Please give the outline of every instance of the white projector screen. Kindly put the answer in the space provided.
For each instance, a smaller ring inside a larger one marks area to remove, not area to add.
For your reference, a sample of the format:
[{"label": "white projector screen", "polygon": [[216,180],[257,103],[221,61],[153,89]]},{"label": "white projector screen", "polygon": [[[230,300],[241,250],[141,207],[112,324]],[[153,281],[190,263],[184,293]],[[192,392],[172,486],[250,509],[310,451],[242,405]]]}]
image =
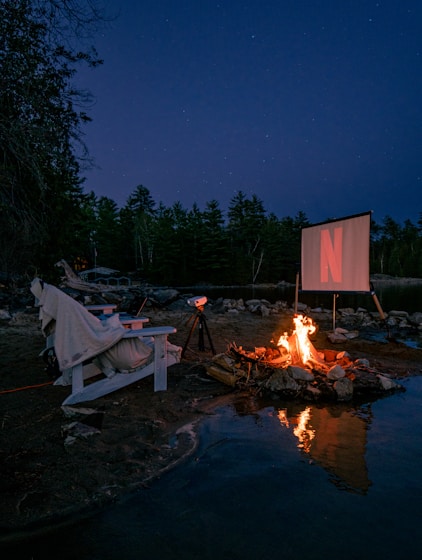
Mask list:
[{"label": "white projector screen", "polygon": [[301,258],[301,275],[302,291],[357,292],[370,292],[369,263],[370,221],[371,212],[307,227],[302,229]]}]

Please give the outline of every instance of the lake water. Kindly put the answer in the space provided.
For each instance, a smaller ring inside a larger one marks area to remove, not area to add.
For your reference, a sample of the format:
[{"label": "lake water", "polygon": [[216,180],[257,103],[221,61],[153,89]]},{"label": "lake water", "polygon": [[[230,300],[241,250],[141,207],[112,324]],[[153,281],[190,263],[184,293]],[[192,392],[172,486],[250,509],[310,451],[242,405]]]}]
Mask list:
[{"label": "lake water", "polygon": [[[287,286],[273,289],[258,287],[254,288],[238,287],[213,288],[201,287],[196,288],[195,295],[205,295],[210,299],[214,300],[220,297],[237,299],[241,297],[245,300],[255,298],[266,299],[272,303],[278,300],[287,301],[292,307],[295,300],[295,286]],[[422,311],[422,284],[407,285],[381,286],[376,288],[376,295],[384,311],[401,310],[409,312]],[[377,311],[373,298],[370,294],[352,294],[347,293],[339,295],[336,301],[336,308],[347,307],[362,307],[370,311]],[[333,295],[329,293],[300,292],[298,297],[299,301],[305,303],[311,307],[324,307],[328,309],[333,309]]]},{"label": "lake water", "polygon": [[324,407],[278,401],[258,401],[251,397],[238,397],[219,408],[201,424],[199,448],[187,462],[126,501],[90,519],[24,545],[9,548],[1,558],[36,560],[51,558],[87,560],[216,560],[296,559],[317,560],[375,558],[409,559],[419,548],[422,523],[422,483],[420,470],[422,462],[422,376],[402,381],[407,390],[376,401],[352,406],[346,404]]}]

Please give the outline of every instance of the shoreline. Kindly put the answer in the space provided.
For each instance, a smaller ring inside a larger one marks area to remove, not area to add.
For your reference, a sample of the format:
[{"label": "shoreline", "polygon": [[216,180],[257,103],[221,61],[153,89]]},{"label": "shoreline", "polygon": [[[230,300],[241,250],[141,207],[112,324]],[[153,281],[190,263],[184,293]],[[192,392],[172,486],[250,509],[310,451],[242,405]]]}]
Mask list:
[{"label": "shoreline", "polygon": [[[12,321],[0,324],[0,351],[1,389],[6,392],[20,387],[27,390],[2,394],[0,401],[2,447],[0,451],[0,466],[2,470],[2,503],[0,507],[0,542],[26,538],[52,530],[64,523],[68,524],[86,516],[92,516],[111,504],[119,501],[159,479],[161,475],[183,463],[194,453],[199,442],[198,429],[203,418],[215,408],[241,394],[241,390],[230,388],[207,375],[205,365],[213,358],[209,351],[199,352],[190,347],[185,360],[170,367],[168,391],[154,393],[152,379],[147,378],[115,393],[81,405],[101,413],[104,418],[101,430],[88,439],[79,438],[70,447],[64,443],[63,428],[68,421],[60,405],[68,393],[68,388],[48,385],[41,388],[33,388],[46,379],[44,364],[38,354],[45,344],[36,315],[28,312],[21,324]],[[259,315],[247,311],[236,313],[210,313],[206,315],[217,353],[224,353],[232,340],[245,347],[266,346],[291,324],[291,313]],[[396,378],[422,374],[422,350],[356,338],[335,346],[327,340],[325,331],[320,330],[315,347],[348,351],[353,358],[366,357],[375,367]],[[188,332],[187,322],[191,310],[150,310],[151,325],[171,324],[178,329],[171,337],[170,343],[183,346]],[[66,512],[66,522],[55,517],[62,512]]]}]

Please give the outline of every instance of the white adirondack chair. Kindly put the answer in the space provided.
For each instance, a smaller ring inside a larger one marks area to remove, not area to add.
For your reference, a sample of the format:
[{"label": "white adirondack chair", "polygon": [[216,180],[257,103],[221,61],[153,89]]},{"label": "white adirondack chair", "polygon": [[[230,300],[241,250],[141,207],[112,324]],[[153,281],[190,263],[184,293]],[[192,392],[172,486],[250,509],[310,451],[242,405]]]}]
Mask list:
[{"label": "white adirondack chair", "polygon": [[168,335],[175,333],[177,328],[169,326],[128,329],[120,323],[118,313],[103,321],[93,315],[74,299],[55,287],[35,278],[31,285],[31,290],[35,297],[39,306],[43,333],[47,340],[47,348],[54,347],[61,374],[54,385],[71,385],[71,392],[61,405],[75,404],[96,399],[140,380],[150,375],[154,375],[154,391],[167,390],[167,367],[180,361],[181,348],[168,343]]}]

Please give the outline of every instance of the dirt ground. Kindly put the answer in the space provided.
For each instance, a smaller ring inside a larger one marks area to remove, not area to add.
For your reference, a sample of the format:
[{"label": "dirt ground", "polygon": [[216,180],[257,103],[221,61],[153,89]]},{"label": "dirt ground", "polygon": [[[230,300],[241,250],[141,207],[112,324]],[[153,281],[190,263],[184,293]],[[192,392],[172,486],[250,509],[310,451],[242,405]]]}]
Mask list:
[{"label": "dirt ground", "polygon": [[[208,348],[203,352],[198,351],[198,331],[194,332],[182,362],[169,368],[168,391],[153,393],[153,378],[148,378],[95,401],[74,406],[83,410],[88,408],[96,412],[68,418],[60,406],[70,388],[53,386],[47,376],[44,361],[38,356],[46,343],[40,331],[37,311],[33,309],[14,316],[13,321],[0,321],[0,488],[2,499],[0,503],[0,541],[22,536],[94,511],[129,492],[142,489],[166,470],[182,461],[195,450],[196,442],[194,426],[223,399],[228,399],[233,390],[208,376],[203,365],[213,357]],[[207,324],[217,353],[224,352],[231,341],[250,349],[270,345],[270,341],[292,327],[291,315],[281,314],[262,317],[246,312],[238,314],[206,312]],[[329,348],[348,351],[353,359],[366,357],[374,367],[397,378],[422,374],[422,351],[394,343],[373,342],[360,337],[335,346],[328,341],[325,331],[321,327],[312,344],[318,349]],[[190,315],[179,311],[160,310],[149,313],[150,326],[173,325],[178,331],[168,339],[171,343],[184,347],[191,323]],[[98,431],[86,437],[77,437],[72,444],[65,444],[67,433],[66,426],[76,420],[94,426]]]}]

